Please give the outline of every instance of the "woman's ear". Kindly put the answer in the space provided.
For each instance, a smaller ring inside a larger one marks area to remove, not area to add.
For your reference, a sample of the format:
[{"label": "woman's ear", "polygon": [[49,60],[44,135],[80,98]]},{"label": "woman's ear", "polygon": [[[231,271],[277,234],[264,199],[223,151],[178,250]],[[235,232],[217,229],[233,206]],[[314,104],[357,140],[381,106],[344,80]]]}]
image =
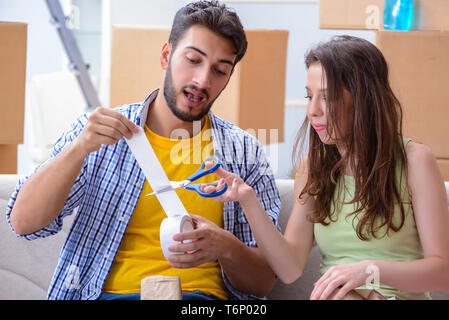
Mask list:
[{"label": "woman's ear", "polygon": [[161,66],[163,70],[166,70],[168,66],[170,55],[172,49],[172,45],[170,43],[166,42],[165,42],[162,48],[160,59]]}]

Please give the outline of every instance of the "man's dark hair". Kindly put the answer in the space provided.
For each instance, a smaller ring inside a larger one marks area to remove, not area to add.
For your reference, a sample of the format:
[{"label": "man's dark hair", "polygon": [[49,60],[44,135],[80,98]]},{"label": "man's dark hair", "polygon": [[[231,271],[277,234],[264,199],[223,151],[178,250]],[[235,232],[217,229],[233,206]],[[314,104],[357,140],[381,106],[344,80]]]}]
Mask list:
[{"label": "man's dark hair", "polygon": [[215,1],[199,1],[188,4],[179,10],[175,16],[168,42],[172,44],[173,50],[176,49],[177,44],[187,30],[194,25],[200,25],[206,27],[220,36],[230,40],[234,44],[236,57],[234,65],[243,58],[247,48],[247,41],[245,32],[239,18],[236,13],[225,5]]}]

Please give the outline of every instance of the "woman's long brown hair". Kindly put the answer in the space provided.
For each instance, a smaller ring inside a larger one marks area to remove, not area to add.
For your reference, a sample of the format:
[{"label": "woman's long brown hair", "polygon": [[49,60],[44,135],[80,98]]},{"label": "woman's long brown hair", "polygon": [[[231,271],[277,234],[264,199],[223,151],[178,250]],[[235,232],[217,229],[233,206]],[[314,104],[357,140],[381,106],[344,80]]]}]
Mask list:
[{"label": "woman's long brown hair", "polygon": [[[359,218],[356,230],[358,237],[362,240],[369,240],[370,237],[379,238],[378,231],[387,225],[386,233],[392,230],[396,232],[402,228],[405,218],[405,212],[401,199],[401,182],[397,178],[400,169],[406,173],[406,155],[402,137],[402,114],[401,105],[389,85],[387,64],[381,52],[370,42],[359,38],[348,36],[337,36],[328,42],[320,44],[308,52],[305,61],[307,69],[313,64],[320,64],[326,76],[327,84],[326,106],[329,135],[339,137],[338,142],[346,152],[342,157],[335,144],[326,144],[321,141],[317,133],[309,124],[307,117],[298,133],[293,154],[296,159],[301,155],[309,137],[307,162],[308,174],[307,182],[299,197],[308,196],[315,197],[314,210],[308,217],[312,222],[328,225],[330,221],[335,221],[333,214],[338,207],[335,192],[337,184],[344,174],[346,166],[350,167],[354,175],[355,185],[354,199],[348,203],[356,203],[355,211],[351,214]],[[344,89],[348,91],[352,99],[352,105],[349,109],[344,109]],[[393,221],[396,205],[400,206],[400,218],[399,223]]]}]

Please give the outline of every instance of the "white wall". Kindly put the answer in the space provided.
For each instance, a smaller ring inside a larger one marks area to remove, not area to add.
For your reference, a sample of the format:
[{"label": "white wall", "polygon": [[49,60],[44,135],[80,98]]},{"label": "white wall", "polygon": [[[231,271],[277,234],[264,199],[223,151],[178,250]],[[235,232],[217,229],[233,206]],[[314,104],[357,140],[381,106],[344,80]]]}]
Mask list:
[{"label": "white wall", "polygon": [[[285,126],[285,142],[266,148],[267,155],[273,157],[276,178],[284,178],[289,176],[292,168],[291,159],[291,152],[295,135],[305,116],[304,98],[305,93],[306,73],[304,65],[304,55],[308,48],[320,41],[329,39],[332,35],[345,33],[362,37],[372,42],[375,35],[370,31],[319,30],[318,24],[319,5],[317,1],[302,1],[298,0],[280,1],[249,1],[227,0],[227,4],[235,9],[239,15],[245,28],[264,29],[284,29],[289,31],[289,41],[287,58]],[[105,107],[109,105],[110,52],[111,26],[117,24],[171,25],[174,15],[179,7],[190,1],[181,0],[70,0],[80,8],[82,29],[74,31],[86,61],[92,65],[91,72],[102,77],[99,92],[100,100]],[[34,74],[60,71],[65,60],[65,55],[56,32],[48,22],[50,17],[44,0],[0,0],[0,20],[29,22],[28,40],[27,81]],[[22,152],[25,148],[19,145],[19,173],[28,172],[27,155]]]},{"label": "white wall", "polygon": [[[55,28],[49,23],[50,17],[45,0],[0,0],[0,21],[4,21],[23,22],[28,24],[27,43],[26,76],[27,84],[35,74],[54,72],[62,70],[62,65],[65,53],[64,52]],[[28,120],[25,115],[24,134],[24,144],[18,145],[18,173],[27,173],[30,169],[30,162],[27,148],[28,136],[27,128]],[[25,106],[25,113],[27,110],[27,106]]]}]

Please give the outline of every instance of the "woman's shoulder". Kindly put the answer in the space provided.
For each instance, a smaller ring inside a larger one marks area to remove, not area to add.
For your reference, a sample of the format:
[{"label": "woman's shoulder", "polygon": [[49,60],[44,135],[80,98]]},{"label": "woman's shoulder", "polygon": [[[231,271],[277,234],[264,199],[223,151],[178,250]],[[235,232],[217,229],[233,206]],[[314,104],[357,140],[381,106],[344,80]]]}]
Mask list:
[{"label": "woman's shoulder", "polygon": [[407,165],[409,169],[411,167],[427,165],[435,161],[435,157],[431,149],[428,145],[420,143],[414,141],[410,141],[405,145],[405,150],[407,158]]},{"label": "woman's shoulder", "polygon": [[307,155],[301,158],[300,158],[296,166],[295,179],[296,180],[302,180],[307,179],[309,162],[308,160],[308,156]]},{"label": "woman's shoulder", "polygon": [[303,156],[305,157],[300,158],[297,164],[296,169],[294,182],[295,188],[295,196],[300,194],[299,193],[303,190],[307,182],[308,176],[308,156]]},{"label": "woman's shoulder", "polygon": [[409,186],[414,186],[415,188],[426,185],[428,181],[434,183],[443,179],[434,154],[428,145],[411,141],[406,145],[405,149],[407,157],[407,173]]}]

